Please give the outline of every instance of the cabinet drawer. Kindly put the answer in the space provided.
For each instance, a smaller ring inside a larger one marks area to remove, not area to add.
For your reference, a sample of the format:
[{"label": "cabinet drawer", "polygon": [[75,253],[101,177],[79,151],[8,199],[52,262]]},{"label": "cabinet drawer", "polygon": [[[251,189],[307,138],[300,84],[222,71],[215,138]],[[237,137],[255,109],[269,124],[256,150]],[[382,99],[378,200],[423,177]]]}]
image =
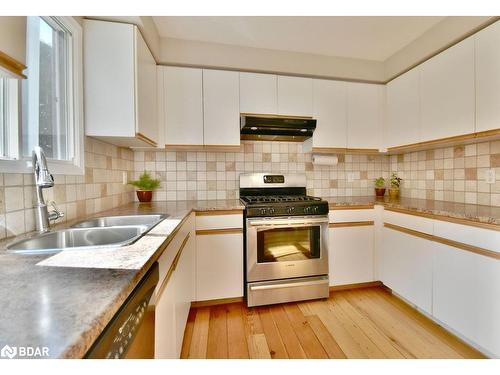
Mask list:
[{"label": "cabinet drawer", "polygon": [[434,235],[436,236],[470,245],[495,252],[500,253],[500,231],[481,228],[473,226],[458,224],[439,220],[434,221]]},{"label": "cabinet drawer", "polygon": [[221,229],[238,228],[243,228],[243,217],[242,213],[228,214],[221,214],[211,211],[206,212],[196,212],[196,229],[199,230]]},{"label": "cabinet drawer", "polygon": [[331,210],[329,213],[329,223],[350,222],[369,221],[373,221],[375,216],[374,213],[374,209],[357,209],[353,210]]},{"label": "cabinet drawer", "polygon": [[410,229],[432,235],[433,234],[434,222],[432,219],[406,214],[385,210],[383,214],[383,222],[387,223]]}]

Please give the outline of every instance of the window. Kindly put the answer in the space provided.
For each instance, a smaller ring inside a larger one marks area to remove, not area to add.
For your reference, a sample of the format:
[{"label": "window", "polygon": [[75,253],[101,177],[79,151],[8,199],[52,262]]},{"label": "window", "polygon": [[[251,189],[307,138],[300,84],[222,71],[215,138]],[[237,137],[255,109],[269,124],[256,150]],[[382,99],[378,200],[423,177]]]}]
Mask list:
[{"label": "window", "polygon": [[[38,145],[43,148],[50,164],[51,172],[62,174],[83,174],[83,167],[82,70],[82,37],[81,26],[71,17],[33,17],[27,17],[26,50],[27,79],[21,81],[21,125],[18,120],[16,131],[4,121],[0,125],[0,156],[7,160],[0,161],[0,171],[9,172],[26,172],[30,170],[29,162],[33,148]],[[2,91],[2,103],[9,93],[11,99],[15,94]]]},{"label": "window", "polygon": [[6,159],[10,157],[17,157],[18,131],[18,88],[19,84],[17,79],[4,77],[0,77],[0,159]]}]

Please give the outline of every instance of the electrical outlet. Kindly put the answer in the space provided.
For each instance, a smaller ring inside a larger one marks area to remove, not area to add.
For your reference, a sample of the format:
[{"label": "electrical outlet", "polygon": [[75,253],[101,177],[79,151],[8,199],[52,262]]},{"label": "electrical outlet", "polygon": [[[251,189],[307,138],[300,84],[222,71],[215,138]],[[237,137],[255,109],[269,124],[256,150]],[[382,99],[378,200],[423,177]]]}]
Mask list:
[{"label": "electrical outlet", "polygon": [[352,183],[354,180],[354,173],[352,172],[347,172],[347,181],[348,183]]},{"label": "electrical outlet", "polygon": [[123,171],[122,174],[122,181],[123,185],[126,185],[128,182],[127,172]]},{"label": "electrical outlet", "polygon": [[485,173],[485,182],[489,184],[494,184],[496,180],[496,176],[495,169],[487,169]]}]

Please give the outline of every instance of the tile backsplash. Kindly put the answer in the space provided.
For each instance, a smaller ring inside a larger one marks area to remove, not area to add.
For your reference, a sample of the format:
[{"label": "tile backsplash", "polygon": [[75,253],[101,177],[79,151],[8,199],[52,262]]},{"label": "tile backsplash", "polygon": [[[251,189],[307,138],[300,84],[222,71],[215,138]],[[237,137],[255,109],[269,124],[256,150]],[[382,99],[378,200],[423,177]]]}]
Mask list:
[{"label": "tile backsplash", "polygon": [[308,194],[319,196],[360,196],[373,194],[373,179],[381,175],[387,177],[389,173],[389,158],[383,155],[339,155],[338,165],[326,166],[313,165],[311,155],[302,151],[302,143],[288,142],[245,141],[238,152],[135,151],[134,168],[136,177],[145,170],[150,172],[162,181],[162,186],[154,195],[155,200],[233,199],[238,198],[239,174],[253,172],[302,173],[307,174],[307,186]]},{"label": "tile backsplash", "polygon": [[[54,175],[55,187],[43,191],[46,202],[55,201],[59,209],[65,213],[64,218],[58,220],[58,222],[75,219],[104,210],[113,208],[132,201],[134,195],[133,188],[127,185],[123,185],[123,172],[127,172],[127,178],[132,178],[134,153],[130,149],[121,148],[90,138],[85,139],[85,175]],[[33,207],[36,200],[32,174],[15,174],[5,173],[0,175],[0,238],[21,234],[35,230],[35,215]]]},{"label": "tile backsplash", "polygon": [[[396,172],[404,179],[402,190],[403,196],[418,198],[485,205],[500,206],[500,141],[494,141],[422,151],[390,156],[390,170]],[[486,172],[490,169],[495,169],[496,182],[492,184],[486,183]]]},{"label": "tile backsplash", "polygon": [[[238,199],[239,174],[251,172],[306,173],[308,194],[318,196],[358,196],[373,195],[373,180],[380,175],[387,179],[392,171],[404,179],[401,190],[402,196],[409,197],[496,206],[500,206],[500,181],[490,184],[485,181],[486,171],[494,169],[497,179],[500,179],[500,141],[487,142],[394,155],[338,155],[338,164],[327,166],[313,164],[311,153],[303,152],[301,143],[287,142],[244,142],[239,150],[228,152],[188,151],[135,151],[115,146],[87,137],[85,147],[85,176],[55,175],[56,184],[54,188],[43,190],[47,201],[54,200],[65,214],[62,221],[75,219],[128,203],[136,199],[133,188],[122,183],[124,171],[129,179],[138,177],[145,169],[161,180],[161,188],[156,191],[153,199],[157,201],[224,199]],[[6,174],[0,174],[0,238],[20,234],[34,230],[34,190],[32,174]]]},{"label": "tile backsplash", "polygon": [[323,166],[313,164],[311,153],[302,152],[302,143],[284,142],[258,142],[246,141],[238,152],[140,151],[134,152],[134,173],[136,178],[144,170],[150,172],[162,181],[161,188],[154,194],[154,200],[233,199],[238,197],[238,179],[240,173],[257,172],[306,173],[308,194],[319,196],[354,196],[373,195],[373,180],[380,175],[387,179],[392,172],[396,172],[404,179],[401,189],[401,195],[407,197],[449,201],[463,203],[500,206],[500,180],[491,185],[485,182],[485,172],[491,168],[495,169],[497,178],[500,178],[500,141],[487,142],[415,152],[397,155],[338,155],[339,161],[337,165]]}]

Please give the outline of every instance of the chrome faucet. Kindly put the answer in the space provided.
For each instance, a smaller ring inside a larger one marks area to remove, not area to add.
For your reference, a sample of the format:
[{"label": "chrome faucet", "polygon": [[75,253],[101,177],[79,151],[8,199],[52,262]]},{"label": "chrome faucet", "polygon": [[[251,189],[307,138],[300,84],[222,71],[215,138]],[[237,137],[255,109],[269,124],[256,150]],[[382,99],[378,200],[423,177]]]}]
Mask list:
[{"label": "chrome faucet", "polygon": [[54,186],[54,179],[51,173],[49,172],[45,155],[41,147],[36,146],[32,153],[32,158],[34,175],[37,199],[37,203],[35,207],[36,211],[36,228],[38,232],[42,233],[50,230],[50,220],[55,220],[64,216],[64,213],[58,210],[54,202],[51,202],[51,206],[55,209],[49,212],[43,196],[42,189],[49,188]]}]

